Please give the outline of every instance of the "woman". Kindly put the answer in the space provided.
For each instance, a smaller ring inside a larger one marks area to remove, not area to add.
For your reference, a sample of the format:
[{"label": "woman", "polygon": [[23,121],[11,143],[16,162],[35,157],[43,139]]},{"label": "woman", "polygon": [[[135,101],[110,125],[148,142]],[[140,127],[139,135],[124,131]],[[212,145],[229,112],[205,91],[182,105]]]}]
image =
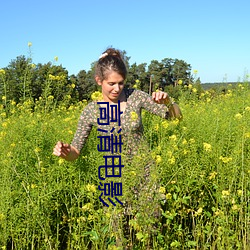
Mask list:
[{"label": "woman", "polygon": [[[100,57],[96,64],[95,77],[97,84],[101,86],[103,99],[101,103],[94,101],[89,103],[83,110],[79,120],[78,127],[73,140],[71,144],[64,143],[59,141],[54,148],[53,154],[66,160],[71,161],[77,159],[89,135],[93,126],[96,126],[102,136],[115,130],[122,138],[122,152],[126,157],[126,166],[123,168],[126,174],[123,173],[123,185],[125,197],[123,201],[125,217],[127,219],[139,212],[144,218],[155,218],[155,213],[159,206],[158,199],[156,194],[158,185],[149,178],[149,169],[152,164],[147,149],[144,148],[143,137],[143,128],[141,116],[141,111],[143,108],[154,114],[166,119],[175,118],[181,118],[182,114],[177,104],[171,101],[167,93],[159,91],[152,94],[152,97],[143,91],[132,89],[126,89],[124,85],[127,74],[127,70],[120,51],[109,47]],[[101,115],[100,110],[108,107],[107,102],[109,105],[109,113],[114,116],[112,107],[116,107],[120,112],[120,122],[111,122],[108,124],[98,124],[98,119]],[[124,224],[119,222],[122,216],[119,214],[113,219],[112,226],[113,232],[119,232],[118,228],[124,227]],[[139,149],[144,155],[136,165],[133,161],[133,156],[139,156]],[[116,241],[119,246],[119,238],[121,242],[124,236],[119,236]],[[129,223],[125,223],[126,231],[129,231]],[[132,172],[136,175],[131,177]],[[102,190],[99,185],[99,190]],[[102,204],[107,205],[107,203]]]}]

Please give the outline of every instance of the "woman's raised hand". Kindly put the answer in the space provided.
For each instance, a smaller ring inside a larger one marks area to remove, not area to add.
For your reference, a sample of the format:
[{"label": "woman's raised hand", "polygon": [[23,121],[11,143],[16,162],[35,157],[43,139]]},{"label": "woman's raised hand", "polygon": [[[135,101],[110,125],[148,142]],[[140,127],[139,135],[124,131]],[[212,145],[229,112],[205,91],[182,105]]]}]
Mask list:
[{"label": "woman's raised hand", "polygon": [[158,92],[154,92],[153,91],[152,96],[153,101],[159,104],[167,104],[171,103],[171,100],[168,94],[168,93],[160,91],[156,91]]}]

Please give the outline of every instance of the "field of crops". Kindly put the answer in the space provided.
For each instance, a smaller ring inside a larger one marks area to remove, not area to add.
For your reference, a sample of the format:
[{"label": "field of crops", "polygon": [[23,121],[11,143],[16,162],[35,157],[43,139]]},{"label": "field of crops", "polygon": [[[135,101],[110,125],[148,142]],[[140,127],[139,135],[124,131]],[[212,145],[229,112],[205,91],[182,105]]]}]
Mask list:
[{"label": "field of crops", "polygon": [[[207,90],[199,94],[194,91],[181,95],[178,101],[183,113],[183,120],[167,121],[145,112],[143,114],[145,134],[151,149],[151,155],[137,155],[129,166],[124,166],[124,197],[136,206],[131,215],[124,215],[121,205],[104,207],[99,199],[100,193],[99,189],[98,168],[103,162],[102,154],[97,150],[97,131],[93,129],[89,139],[79,159],[74,162],[67,162],[52,155],[53,147],[58,140],[71,143],[80,114],[87,102],[81,102],[76,105],[62,104],[56,108],[50,95],[45,106],[41,105],[42,99],[34,103],[28,100],[21,105],[11,101],[7,113],[2,104],[0,108],[0,150],[1,154],[0,177],[0,249],[124,249],[117,246],[118,241],[123,241],[123,245],[131,249],[249,249],[250,243],[250,86],[242,83],[219,94]],[[156,162],[151,169],[151,183],[159,183],[158,191],[164,199],[160,200],[160,216],[152,216],[152,204],[142,194],[135,203],[129,191],[140,179],[145,162],[150,157]]]}]

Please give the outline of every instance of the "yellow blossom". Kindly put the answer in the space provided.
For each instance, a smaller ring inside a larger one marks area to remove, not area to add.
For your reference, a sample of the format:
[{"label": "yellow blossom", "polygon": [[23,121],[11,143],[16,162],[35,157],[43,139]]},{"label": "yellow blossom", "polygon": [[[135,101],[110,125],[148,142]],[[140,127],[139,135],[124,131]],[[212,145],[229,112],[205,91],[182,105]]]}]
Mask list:
[{"label": "yellow blossom", "polygon": [[16,103],[13,99],[11,102],[12,107],[13,106],[17,105],[16,104]]},{"label": "yellow blossom", "polygon": [[94,101],[99,101],[103,99],[103,96],[101,92],[97,91],[93,92],[91,95],[91,99]]},{"label": "yellow blossom", "polygon": [[238,112],[235,116],[235,117],[237,120],[241,120],[242,119],[242,115],[239,113]]},{"label": "yellow blossom", "polygon": [[3,127],[7,127],[8,125],[8,123],[7,122],[3,122],[2,125]]},{"label": "yellow blossom", "polygon": [[226,157],[220,156],[219,158],[223,163],[227,163],[233,160],[232,159],[231,157]]},{"label": "yellow blossom", "polygon": [[41,151],[42,150],[38,147],[37,147],[33,150],[37,153]]},{"label": "yellow blossom", "polygon": [[2,96],[2,100],[6,100],[6,96]]},{"label": "yellow blossom", "polygon": [[161,163],[162,161],[162,159],[160,155],[156,155],[156,159],[155,160],[157,164]]},{"label": "yellow blossom", "polygon": [[197,93],[197,89],[195,88],[193,88],[192,91],[193,93]]},{"label": "yellow blossom", "polygon": [[54,98],[54,96],[50,95],[48,96],[48,100],[53,100]]},{"label": "yellow blossom", "polygon": [[159,193],[163,193],[163,195],[166,191],[165,187],[162,187],[162,185],[159,189]]},{"label": "yellow blossom", "polygon": [[182,144],[185,145],[187,144],[187,140],[185,138],[182,140]]},{"label": "yellow blossom", "polygon": [[181,85],[182,85],[183,81],[182,80],[178,80],[178,84]]},{"label": "yellow blossom", "polygon": [[168,200],[172,198],[172,194],[171,193],[167,193],[166,196],[167,201]]},{"label": "yellow blossom", "polygon": [[250,138],[250,132],[246,132],[248,133],[245,133],[245,136],[244,134],[245,138]]},{"label": "yellow blossom", "polygon": [[214,212],[215,216],[223,215],[223,211],[222,211],[218,209]]},{"label": "yellow blossom", "polygon": [[193,73],[196,74],[198,73],[198,70],[194,69],[196,70],[193,70]]},{"label": "yellow blossom", "polygon": [[51,74],[49,74],[48,78],[49,76],[49,80],[54,80],[55,78],[56,77]]},{"label": "yellow blossom", "polygon": [[134,89],[137,89],[137,85],[135,83],[133,86]]},{"label": "yellow blossom", "polygon": [[62,158],[61,157],[58,161],[59,165],[63,164],[65,160]]},{"label": "yellow blossom", "polygon": [[194,215],[197,216],[201,215],[203,210],[203,208],[201,206],[195,213]]},{"label": "yellow blossom", "polygon": [[73,89],[75,88],[75,84],[73,82],[71,85],[72,90]]},{"label": "yellow blossom", "polygon": [[159,124],[155,124],[154,128],[156,132],[157,131],[159,130]]},{"label": "yellow blossom", "polygon": [[135,176],[137,175],[135,171],[131,171],[130,173]]},{"label": "yellow blossom", "polygon": [[32,45],[32,43],[30,42],[28,42],[28,47],[31,47]]},{"label": "yellow blossom", "polygon": [[168,161],[172,166],[175,162],[175,157],[173,155],[169,160],[168,158]]},{"label": "yellow blossom", "polygon": [[169,136],[169,139],[173,141],[176,141],[177,140],[177,136],[176,135],[173,135]]},{"label": "yellow blossom", "polygon": [[239,206],[237,204],[233,204],[232,209],[232,210],[236,211],[239,210]]},{"label": "yellow blossom", "polygon": [[137,79],[135,81],[137,84],[141,82],[139,81],[141,80]]},{"label": "yellow blossom", "polygon": [[58,61],[58,56],[55,56],[54,59],[54,61]]},{"label": "yellow blossom", "polygon": [[5,70],[4,69],[0,69],[0,75],[5,75]]},{"label": "yellow blossom", "polygon": [[193,85],[192,87],[192,84],[188,84],[188,88],[191,89],[192,89]]},{"label": "yellow blossom", "polygon": [[240,197],[243,193],[243,191],[241,190],[237,190],[237,193]]},{"label": "yellow blossom", "polygon": [[208,178],[210,180],[215,178],[217,174],[217,172],[211,172]]},{"label": "yellow blossom", "polygon": [[250,111],[250,107],[248,105],[245,109],[246,111]]},{"label": "yellow blossom", "polygon": [[222,197],[226,197],[230,195],[230,191],[228,190],[223,190],[222,193]]},{"label": "yellow blossom", "polygon": [[0,221],[5,219],[5,215],[1,213],[0,216]]},{"label": "yellow blossom", "polygon": [[138,114],[136,112],[132,111],[130,114],[131,119],[132,121],[136,121],[138,118]]},{"label": "yellow blossom", "polygon": [[175,119],[171,121],[171,124],[175,126],[179,124],[179,120],[177,119]]},{"label": "yellow blossom", "polygon": [[204,142],[203,145],[204,150],[208,152],[211,152],[212,148],[211,144],[207,143]]},{"label": "yellow blossom", "polygon": [[96,186],[91,184],[87,184],[86,188],[87,190],[87,191],[95,193],[96,191]]},{"label": "yellow blossom", "polygon": [[91,210],[93,208],[93,204],[91,203],[87,203],[81,208],[83,212]]},{"label": "yellow blossom", "polygon": [[191,144],[195,143],[195,139],[194,138],[190,138],[189,141],[190,145]]},{"label": "yellow blossom", "polygon": [[162,126],[165,130],[168,126],[168,123],[165,119],[162,123]]},{"label": "yellow blossom", "polygon": [[33,189],[37,187],[37,185],[35,184],[31,184],[31,188]]}]

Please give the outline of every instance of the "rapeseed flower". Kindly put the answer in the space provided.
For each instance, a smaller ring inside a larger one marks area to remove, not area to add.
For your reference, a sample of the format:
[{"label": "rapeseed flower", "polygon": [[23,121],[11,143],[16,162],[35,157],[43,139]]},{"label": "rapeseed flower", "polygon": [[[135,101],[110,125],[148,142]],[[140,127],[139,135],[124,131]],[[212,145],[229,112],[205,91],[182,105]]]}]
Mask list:
[{"label": "rapeseed flower", "polygon": [[99,101],[103,99],[103,96],[101,92],[100,91],[96,91],[91,94],[91,99],[94,101]]},{"label": "rapeseed flower", "polygon": [[159,129],[159,124],[155,124],[154,128],[157,132]]},{"label": "rapeseed flower", "polygon": [[195,212],[194,216],[198,216],[202,214],[203,210],[203,208],[201,207]]},{"label": "rapeseed flower", "polygon": [[0,75],[5,75],[5,70],[4,69],[0,69]]},{"label": "rapeseed flower", "polygon": [[28,42],[28,47],[31,47],[32,45],[32,43],[30,42]]},{"label": "rapeseed flower", "polygon": [[216,177],[217,173],[218,172],[213,171],[215,172],[211,172],[208,178],[210,180],[214,179]]},{"label": "rapeseed flower", "polygon": [[93,208],[93,204],[91,203],[86,203],[81,209],[83,212],[88,211],[89,211]]},{"label": "rapeseed flower", "polygon": [[136,121],[138,118],[138,114],[136,112],[132,111],[130,114],[131,119],[132,121]]},{"label": "rapeseed flower", "polygon": [[211,144],[204,142],[203,145],[204,150],[208,152],[211,152],[212,151],[212,147]]},{"label": "rapeseed flower", "polygon": [[223,190],[222,193],[222,197],[224,198],[230,195],[230,191],[228,190]]},{"label": "rapeseed flower", "polygon": [[230,162],[231,160],[232,162],[232,158],[230,157],[226,157],[220,156],[219,158],[224,164],[225,162],[225,164]]},{"label": "rapeseed flower", "polygon": [[58,56],[55,56],[54,59],[54,61],[58,61]]},{"label": "rapeseed flower", "polygon": [[165,187],[162,187],[162,185],[159,189],[159,193],[164,193],[162,194],[166,193],[166,191]]},{"label": "rapeseed flower", "polygon": [[0,216],[0,221],[5,219],[5,215],[1,213]]},{"label": "rapeseed flower", "polygon": [[172,194],[171,193],[167,193],[166,195],[166,199],[169,200],[172,198]]},{"label": "rapeseed flower", "polygon": [[239,210],[239,206],[237,204],[233,204],[232,209],[232,210],[237,211]]},{"label": "rapeseed flower", "polygon": [[181,85],[183,84],[183,81],[182,80],[178,80],[178,84]]},{"label": "rapeseed flower", "polygon": [[241,190],[237,190],[237,193],[240,197],[243,193],[243,191]]},{"label": "rapeseed flower", "polygon": [[168,123],[165,119],[162,123],[162,126],[165,130],[168,126]]},{"label": "rapeseed flower", "polygon": [[239,113],[238,112],[235,116],[235,117],[237,120],[241,120],[242,119],[242,115]]},{"label": "rapeseed flower", "polygon": [[86,188],[87,190],[87,191],[95,193],[96,191],[96,186],[91,184],[87,184]]},{"label": "rapeseed flower", "polygon": [[176,135],[173,135],[169,136],[169,139],[173,141],[176,141],[177,140],[177,136]]},{"label": "rapeseed flower", "polygon": [[172,156],[169,160],[168,158],[168,162],[172,165],[175,164],[175,160],[176,161],[174,156]]},{"label": "rapeseed flower", "polygon": [[162,161],[162,159],[160,155],[156,155],[156,156],[155,160],[157,164],[161,163]]}]

